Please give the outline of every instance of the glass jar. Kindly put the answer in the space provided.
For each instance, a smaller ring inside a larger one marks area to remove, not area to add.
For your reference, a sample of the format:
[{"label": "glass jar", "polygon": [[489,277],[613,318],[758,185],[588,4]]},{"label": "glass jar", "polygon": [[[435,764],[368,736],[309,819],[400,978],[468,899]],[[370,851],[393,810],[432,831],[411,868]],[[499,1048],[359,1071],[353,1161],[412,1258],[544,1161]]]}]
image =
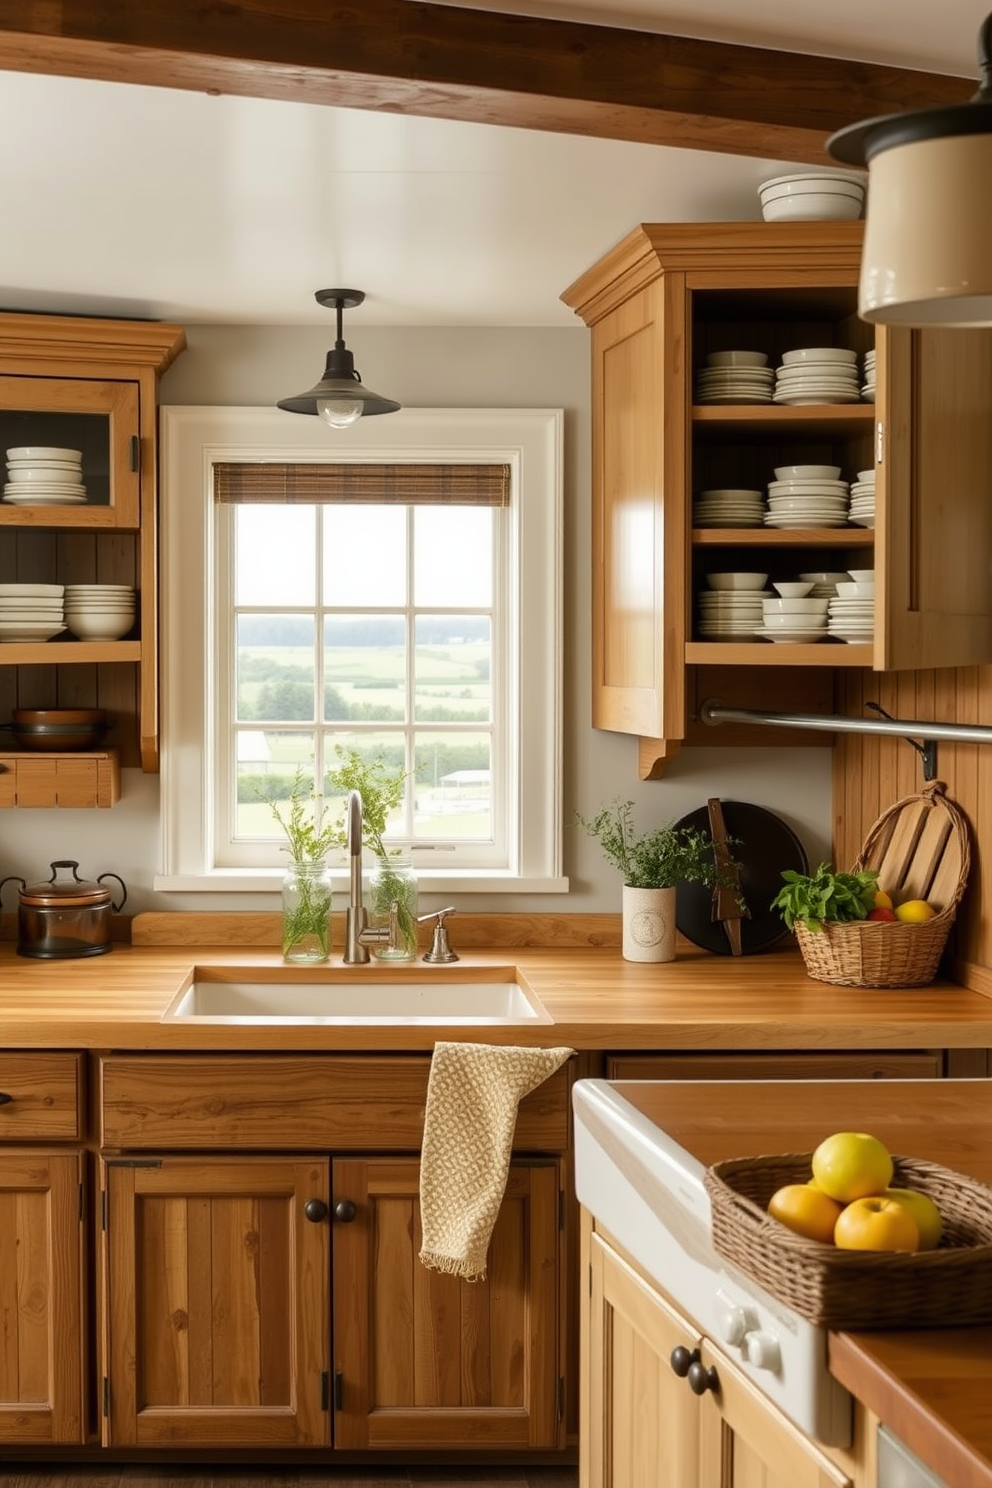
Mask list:
[{"label": "glass jar", "polygon": [[328,961],[330,944],[330,921],[332,902],[331,872],[328,866],[322,863],[295,863],[285,870],[282,888],[282,945],[284,960],[296,963],[318,963]]},{"label": "glass jar", "polygon": [[368,875],[367,912],[370,927],[388,927],[391,905],[396,901],[398,908],[398,948],[392,951],[386,946],[372,946],[372,953],[376,958],[386,961],[410,961],[416,959],[418,946],[417,929],[418,899],[418,880],[409,856],[391,855],[376,860]]}]

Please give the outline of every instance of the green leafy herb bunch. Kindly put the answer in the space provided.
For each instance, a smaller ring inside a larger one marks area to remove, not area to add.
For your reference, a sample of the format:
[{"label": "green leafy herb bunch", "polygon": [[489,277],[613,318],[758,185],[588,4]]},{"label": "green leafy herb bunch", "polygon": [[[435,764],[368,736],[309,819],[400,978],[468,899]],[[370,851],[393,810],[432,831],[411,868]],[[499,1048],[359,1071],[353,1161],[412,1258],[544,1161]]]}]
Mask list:
[{"label": "green leafy herb bunch", "polygon": [[812,875],[803,875],[794,870],[783,870],[784,885],[772,902],[771,907],[780,911],[787,927],[792,930],[796,922],[802,922],[809,931],[819,933],[825,922],[851,922],[866,919],[874,907],[878,876],[876,870],[863,870],[852,872],[835,872],[828,863],[821,863]]}]

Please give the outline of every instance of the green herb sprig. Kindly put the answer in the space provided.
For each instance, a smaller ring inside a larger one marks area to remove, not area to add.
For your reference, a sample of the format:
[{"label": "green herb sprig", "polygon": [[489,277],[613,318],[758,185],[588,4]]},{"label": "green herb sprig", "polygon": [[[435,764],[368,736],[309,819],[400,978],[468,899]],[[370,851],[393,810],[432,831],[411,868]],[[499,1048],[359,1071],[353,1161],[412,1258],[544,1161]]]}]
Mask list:
[{"label": "green herb sprig", "polygon": [[851,922],[866,919],[873,908],[878,879],[877,871],[836,872],[826,863],[821,863],[812,875],[803,875],[794,870],[782,870],[784,885],[772,902],[771,907],[780,911],[788,929],[792,930],[796,922],[802,922],[810,932],[819,933],[825,922]]}]

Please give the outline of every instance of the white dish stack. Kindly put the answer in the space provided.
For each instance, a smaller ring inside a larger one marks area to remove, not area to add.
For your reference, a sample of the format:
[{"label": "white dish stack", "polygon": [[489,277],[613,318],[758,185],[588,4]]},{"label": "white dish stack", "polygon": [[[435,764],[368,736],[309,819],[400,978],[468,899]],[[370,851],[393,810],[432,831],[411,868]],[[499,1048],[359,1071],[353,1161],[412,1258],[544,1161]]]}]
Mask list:
[{"label": "white dish stack", "polygon": [[0,585],[0,643],[22,644],[47,641],[66,629],[63,619],[63,586],[52,584],[30,584],[10,583]]},{"label": "white dish stack", "polygon": [[766,353],[747,351],[725,351],[707,354],[705,367],[697,373],[695,397],[698,404],[730,403],[765,404],[771,403],[775,372],[767,366],[768,358]]},{"label": "white dish stack", "polygon": [[852,523],[867,528],[875,528],[875,469],[857,472],[857,480],[851,483],[850,519]]},{"label": "white dish stack", "polygon": [[798,582],[790,581],[772,585],[779,597],[762,596],[762,626],[756,633],[758,637],[779,644],[810,644],[824,639],[827,634],[827,612],[830,601],[826,598],[811,597],[812,583],[805,581]]},{"label": "white dish stack", "polygon": [[861,396],[864,401],[874,402],[876,386],[876,353],[873,349],[865,353],[864,362],[864,380],[861,387]]},{"label": "white dish stack", "polygon": [[78,639],[90,641],[113,641],[121,639],[133,628],[136,612],[136,596],[133,586],[108,584],[77,585],[65,585],[65,621],[70,632]]},{"label": "white dish stack", "polygon": [[82,451],[58,447],[28,446],[11,448],[6,451],[8,480],[4,487],[3,500],[11,504],[47,506],[80,504],[86,501],[86,489],[82,477]]},{"label": "white dish stack", "polygon": [[765,494],[760,490],[724,488],[702,491],[696,497],[693,507],[693,525],[700,528],[738,527],[743,528],[762,527],[765,509]]},{"label": "white dish stack", "polygon": [[762,602],[768,575],[754,573],[736,572],[732,573],[715,573],[707,575],[708,588],[698,594],[699,621],[698,630],[701,639],[745,642],[753,639],[762,622]]},{"label": "white dish stack", "polygon": [[874,627],[874,603],[875,587],[873,570],[855,570],[849,572],[844,581],[837,583],[837,596],[829,601],[828,631],[830,635],[845,642],[863,644],[872,640]]},{"label": "white dish stack", "polygon": [[776,370],[773,402],[780,405],[835,404],[858,403],[861,399],[856,352],[834,347],[797,348],[784,353],[781,364]]},{"label": "white dish stack", "polygon": [[839,478],[839,467],[812,465],[796,465],[775,468],[776,479],[768,484],[768,510],[764,518],[764,525],[782,530],[846,526],[849,519],[850,495],[848,483]]}]

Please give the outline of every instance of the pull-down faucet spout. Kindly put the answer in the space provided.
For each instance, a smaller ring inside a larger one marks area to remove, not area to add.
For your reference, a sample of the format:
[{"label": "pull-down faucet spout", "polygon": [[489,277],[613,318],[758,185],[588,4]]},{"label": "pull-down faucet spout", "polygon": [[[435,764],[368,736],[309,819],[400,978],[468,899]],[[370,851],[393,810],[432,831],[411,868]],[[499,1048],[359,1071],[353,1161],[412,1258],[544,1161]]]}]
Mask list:
[{"label": "pull-down faucet spout", "polygon": [[363,807],[360,793],[353,789],[349,794],[346,810],[346,842],[349,859],[349,902],[346,917],[345,946],[343,960],[345,964],[367,964],[370,959],[368,947],[372,945],[383,945],[394,951],[398,946],[398,904],[391,905],[389,925],[381,927],[368,927],[367,912],[363,904],[362,885]]}]

